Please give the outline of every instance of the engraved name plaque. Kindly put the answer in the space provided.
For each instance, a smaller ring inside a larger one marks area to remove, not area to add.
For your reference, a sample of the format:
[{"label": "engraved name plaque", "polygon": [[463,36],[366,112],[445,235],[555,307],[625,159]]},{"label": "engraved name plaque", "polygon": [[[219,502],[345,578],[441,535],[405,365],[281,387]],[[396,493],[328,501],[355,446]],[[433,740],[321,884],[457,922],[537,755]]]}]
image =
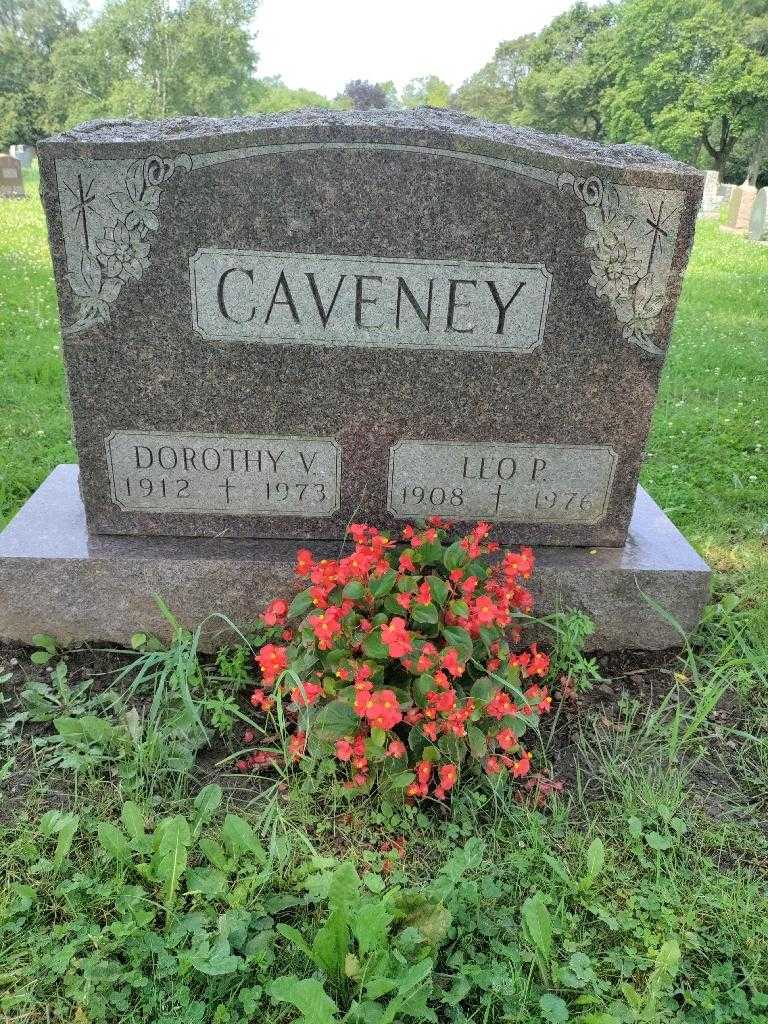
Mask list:
[{"label": "engraved name plaque", "polygon": [[503,443],[472,443],[428,441],[403,441],[390,448],[388,510],[397,519],[409,519],[438,514],[450,519],[482,519],[499,522],[529,522],[594,525],[606,515],[617,457],[609,446]]},{"label": "engraved name plaque", "polygon": [[338,446],[332,439],[293,437],[270,437],[137,431],[117,431],[106,438],[106,452],[113,501],[124,511],[144,511],[309,517],[331,517],[339,508],[340,467]]},{"label": "engraved name plaque", "polygon": [[374,348],[419,348],[530,352],[542,342],[550,292],[551,276],[542,264],[500,264],[201,249],[189,260],[193,328],[206,339],[273,343],[296,342],[328,346],[354,346]]}]

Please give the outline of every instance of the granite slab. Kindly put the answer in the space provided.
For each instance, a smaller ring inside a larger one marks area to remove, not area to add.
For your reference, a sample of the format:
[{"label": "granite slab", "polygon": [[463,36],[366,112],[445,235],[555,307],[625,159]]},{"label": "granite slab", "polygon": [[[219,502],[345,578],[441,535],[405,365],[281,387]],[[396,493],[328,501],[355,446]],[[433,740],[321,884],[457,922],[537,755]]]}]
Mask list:
[{"label": "granite slab", "polygon": [[184,118],[161,122],[95,121],[40,143],[41,186],[53,256],[83,498],[91,531],[116,534],[339,539],[351,517],[390,527],[393,519],[438,513],[496,521],[503,540],[568,545],[620,545],[625,541],[649,426],[702,190],[702,174],[644,146],[609,146],[483,122],[455,112],[421,109],[413,111],[309,111],[227,120]]},{"label": "granite slab", "polygon": [[[150,631],[166,637],[169,630],[152,596],[159,593],[182,622],[193,628],[205,620],[203,647],[209,649],[233,636],[216,612],[246,627],[272,598],[289,594],[295,586],[293,571],[297,543],[285,540],[96,536],[88,533],[75,465],[58,466],[0,535],[0,637],[28,644],[36,633],[50,633],[67,642],[100,641],[127,645],[135,631]],[[589,649],[662,649],[681,644],[681,634],[652,606],[660,604],[687,634],[694,630],[709,596],[710,569],[642,488],[638,488],[627,544],[622,548],[538,547],[533,587],[538,615],[565,608],[578,608],[591,616],[597,626]],[[339,544],[319,541],[310,545],[318,555],[337,556]]]}]

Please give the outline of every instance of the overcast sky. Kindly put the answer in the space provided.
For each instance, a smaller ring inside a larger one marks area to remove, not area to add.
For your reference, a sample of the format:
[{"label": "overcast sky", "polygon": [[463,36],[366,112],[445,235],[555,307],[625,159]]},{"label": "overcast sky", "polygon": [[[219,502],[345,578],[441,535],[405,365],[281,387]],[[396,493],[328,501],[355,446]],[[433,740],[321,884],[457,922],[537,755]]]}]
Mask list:
[{"label": "overcast sky", "polygon": [[309,88],[333,98],[351,79],[362,78],[374,81],[393,80],[399,89],[413,77],[435,73],[455,88],[490,59],[498,43],[540,28],[571,5],[572,0],[375,0],[262,0],[255,22],[259,77],[280,74],[288,86]]}]

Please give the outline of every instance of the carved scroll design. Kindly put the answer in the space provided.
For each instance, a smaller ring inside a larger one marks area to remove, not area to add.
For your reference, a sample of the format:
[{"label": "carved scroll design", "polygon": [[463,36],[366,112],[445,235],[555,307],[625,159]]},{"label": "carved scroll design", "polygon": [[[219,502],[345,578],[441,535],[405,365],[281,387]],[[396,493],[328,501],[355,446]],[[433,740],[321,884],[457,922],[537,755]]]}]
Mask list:
[{"label": "carved scroll design", "polygon": [[[621,326],[624,339],[653,355],[660,356],[663,352],[654,339],[660,315],[666,300],[666,286],[671,266],[673,231],[679,218],[680,208],[668,195],[664,199],[658,192],[622,186],[596,177],[577,178],[569,172],[558,176],[558,188],[572,192],[581,203],[588,230],[584,240],[585,247],[592,250],[590,285],[598,296],[609,301]],[[659,196],[654,207],[654,196]]]},{"label": "carved scroll design", "polygon": [[[158,212],[162,185],[179,169],[190,170],[192,166],[191,156],[184,154],[171,160],[155,155],[128,164],[123,190],[106,193],[106,197],[113,213],[105,218],[98,217],[94,203],[100,198],[94,188],[94,179],[84,185],[82,173],[77,175],[77,188],[67,182],[66,187],[74,198],[78,226],[82,232],[79,269],[66,275],[74,293],[78,298],[78,316],[74,322],[63,329],[64,334],[73,334],[110,321],[110,309],[125,283],[139,281],[150,262],[151,234],[159,229]],[[94,217],[102,234],[94,237]]]}]

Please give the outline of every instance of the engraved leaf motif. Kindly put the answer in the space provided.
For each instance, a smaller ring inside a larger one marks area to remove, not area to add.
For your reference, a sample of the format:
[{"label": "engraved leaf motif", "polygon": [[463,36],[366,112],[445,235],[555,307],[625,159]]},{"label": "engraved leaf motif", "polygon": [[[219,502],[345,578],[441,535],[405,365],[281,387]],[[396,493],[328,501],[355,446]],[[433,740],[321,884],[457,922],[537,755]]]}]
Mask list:
[{"label": "engraved leaf motif", "polygon": [[74,293],[79,297],[86,298],[94,298],[100,294],[102,279],[102,269],[97,259],[85,249],[81,255],[79,275],[73,274],[67,275]]}]

